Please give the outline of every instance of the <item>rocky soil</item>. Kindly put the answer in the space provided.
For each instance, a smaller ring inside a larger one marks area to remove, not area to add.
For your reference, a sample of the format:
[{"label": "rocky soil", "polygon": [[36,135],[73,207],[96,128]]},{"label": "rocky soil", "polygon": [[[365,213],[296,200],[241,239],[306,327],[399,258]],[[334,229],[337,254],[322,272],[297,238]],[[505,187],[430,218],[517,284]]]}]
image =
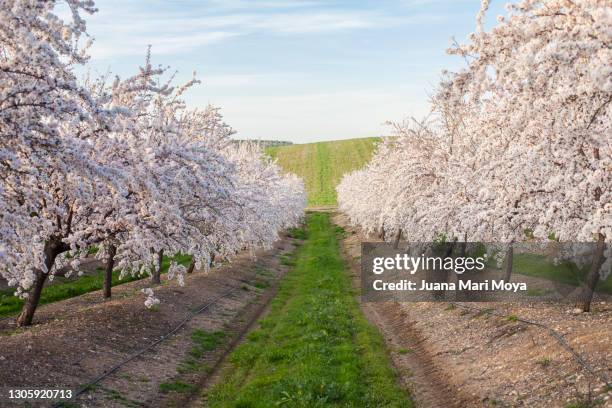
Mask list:
[{"label": "rocky soil", "polygon": [[[612,407],[612,388],[605,383],[612,381],[612,302],[605,301],[595,304],[591,313],[574,314],[569,305],[537,304],[528,306],[499,302],[478,303],[418,302],[405,303],[393,302],[363,303],[365,312],[384,334],[392,350],[392,357],[402,381],[409,387],[420,406],[429,407],[455,406],[466,407]],[[337,214],[334,221],[345,228],[347,234],[342,243],[346,260],[351,266],[357,285],[359,280],[360,245],[366,238],[357,229],[351,228],[343,215]],[[553,333],[559,335],[594,372],[584,367],[575,355],[560,343]],[[521,319],[542,323],[545,328],[525,323]]]},{"label": "rocky soil", "polygon": [[[288,268],[281,261],[282,255],[291,252],[299,242],[285,236],[271,250],[258,252],[256,258],[243,254],[229,264],[218,267],[207,273],[197,271],[187,277],[185,286],[181,287],[176,281],[164,281],[153,290],[162,303],[153,309],[146,309],[141,289],[150,286],[148,278],[114,287],[112,300],[104,301],[99,291],[41,307],[37,312],[34,325],[27,328],[16,328],[12,318],[0,322],[0,387],[13,387],[78,389],[166,335],[181,322],[186,319],[185,325],[154,347],[123,365],[83,393],[74,403],[80,407],[142,407],[175,406],[188,396],[181,384],[198,384],[204,382],[207,376],[249,326],[271,297],[279,280]],[[221,334],[215,347],[194,352],[194,335],[196,331]],[[12,403],[4,399],[0,403],[1,407],[24,406],[49,406],[49,403]],[[194,313],[205,305],[209,305],[200,313]]]}]

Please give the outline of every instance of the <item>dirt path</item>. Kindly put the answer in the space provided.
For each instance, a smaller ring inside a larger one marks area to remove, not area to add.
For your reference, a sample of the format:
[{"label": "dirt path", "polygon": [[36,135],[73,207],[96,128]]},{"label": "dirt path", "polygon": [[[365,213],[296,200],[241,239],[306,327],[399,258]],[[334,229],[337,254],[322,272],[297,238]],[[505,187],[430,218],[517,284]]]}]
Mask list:
[{"label": "dirt path", "polygon": [[[501,302],[465,304],[477,309],[465,308],[460,304],[424,302],[414,303],[380,302],[362,304],[365,313],[384,335],[392,351],[392,358],[404,384],[408,386],[420,407],[550,407],[583,406],[612,407],[612,391],[600,378],[612,378],[612,305],[608,303],[595,305],[592,314],[570,315],[563,305],[539,305],[529,308]],[[342,242],[345,258],[351,267],[357,285],[360,277],[360,244],[365,239],[358,230],[351,228],[343,215],[335,214],[334,221],[345,228],[347,236]],[[518,321],[516,316],[539,322],[554,330],[593,368],[597,376],[592,376],[547,330]]]},{"label": "dirt path", "polygon": [[[277,283],[288,268],[281,263],[282,255],[293,251],[297,242],[285,236],[270,251],[260,251],[255,261],[245,253],[229,264],[215,269],[207,274],[197,272],[187,277],[185,286],[181,287],[175,282],[164,282],[154,290],[162,303],[157,310],[146,310],[140,290],[149,285],[145,280],[133,282],[113,288],[113,300],[104,302],[99,291],[43,307],[38,311],[33,328],[16,329],[11,321],[0,322],[0,385],[16,387],[57,388],[77,389],[164,336],[188,316],[194,315],[182,328],[153,348],[122,366],[80,396],[76,405],[91,407],[139,407],[176,406],[195,389],[188,384],[202,383],[259,314],[274,293]],[[197,335],[206,336],[215,333],[215,345],[211,348],[196,346]],[[193,313],[206,305],[206,309],[199,313]],[[48,406],[49,404],[31,404],[30,406]]]}]

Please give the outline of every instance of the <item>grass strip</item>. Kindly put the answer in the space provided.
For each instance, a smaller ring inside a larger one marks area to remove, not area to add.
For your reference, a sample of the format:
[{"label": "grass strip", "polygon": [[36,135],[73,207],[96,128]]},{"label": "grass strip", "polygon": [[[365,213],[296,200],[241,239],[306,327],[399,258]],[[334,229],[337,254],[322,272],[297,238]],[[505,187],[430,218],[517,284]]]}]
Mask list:
[{"label": "grass strip", "polygon": [[335,188],[344,174],[364,166],[370,159],[380,138],[361,138],[354,139],[270,147],[265,150],[285,171],[293,173],[303,178],[308,196],[308,204],[312,206],[323,205],[337,205],[337,200]]},{"label": "grass strip", "polygon": [[[551,260],[544,256],[536,254],[516,254],[514,257],[513,268],[516,273],[535,277],[574,286],[579,286],[585,281],[587,272],[590,265],[584,268],[578,268],[575,264],[566,261],[555,265]],[[597,292],[608,294],[612,294],[612,276],[600,281],[596,287]]]},{"label": "grass strip", "polygon": [[[102,268],[98,268],[97,272],[93,274],[87,274],[80,277],[71,278],[55,277],[54,281],[60,281],[44,287],[41,296],[40,305],[48,304],[88,293],[94,291],[102,289],[104,280],[104,272]],[[14,296],[14,288],[0,290],[0,317],[10,316],[20,311],[23,305],[24,300],[18,297]],[[128,275],[120,280],[118,271],[113,271],[112,281],[112,286],[114,286],[141,279],[148,276],[136,276]],[[179,255],[173,258],[178,263],[182,265],[187,265],[191,262],[191,257],[187,255]],[[162,274],[168,270],[171,260],[165,257],[162,263]]]},{"label": "grass strip", "polygon": [[339,231],[330,222],[329,213],[310,213],[307,218],[307,238],[304,245],[298,250],[294,267],[280,284],[279,292],[271,304],[269,314],[260,321],[260,327],[247,336],[247,340],[230,355],[230,366],[222,374],[221,381],[206,394],[207,407],[263,407],[280,406],[303,407],[412,407],[411,402],[406,392],[398,385],[383,338],[365,319],[352,292],[351,283],[339,250],[337,235]]}]

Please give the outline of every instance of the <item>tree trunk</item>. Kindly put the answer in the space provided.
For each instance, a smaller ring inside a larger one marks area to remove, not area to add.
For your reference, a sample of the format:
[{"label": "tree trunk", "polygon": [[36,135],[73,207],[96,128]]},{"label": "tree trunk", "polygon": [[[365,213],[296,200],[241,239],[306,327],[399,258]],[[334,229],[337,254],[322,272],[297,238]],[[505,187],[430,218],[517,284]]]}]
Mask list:
[{"label": "tree trunk", "polygon": [[114,258],[116,254],[116,249],[115,245],[110,244],[108,251],[108,257],[105,269],[104,282],[104,286],[103,295],[105,299],[111,299],[111,293],[112,275],[114,264]]},{"label": "tree trunk", "polygon": [[[456,293],[456,301],[469,301],[471,297],[470,298],[471,291],[461,290],[458,289],[455,293]],[[467,254],[467,232],[466,232],[462,241],[459,246],[459,258],[465,258]],[[464,276],[466,272],[462,274],[455,274],[457,279],[457,287],[459,287],[460,282],[467,278]]]},{"label": "tree trunk", "polygon": [[399,243],[401,238],[402,233],[402,229],[400,228],[399,228],[396,234],[396,236],[394,241],[393,248],[396,249],[399,247]]},{"label": "tree trunk", "polygon": [[514,246],[510,245],[506,253],[505,266],[504,282],[510,282],[512,272],[513,268],[513,247]]},{"label": "tree trunk", "polygon": [[192,260],[188,268],[187,273],[189,274],[193,273],[195,266],[195,260]]},{"label": "tree trunk", "polygon": [[[456,237],[451,243],[447,243],[447,247],[444,256],[443,260],[444,259],[451,257],[452,257],[453,252],[457,242],[457,241]],[[449,277],[448,272],[444,268],[442,272],[443,276],[443,282],[447,282],[449,281]]]},{"label": "tree trunk", "polygon": [[451,243],[447,243],[448,247],[447,245],[446,250],[444,254],[444,258],[447,258],[451,256],[456,245],[457,241],[456,237]]},{"label": "tree trunk", "polygon": [[33,317],[39,303],[44,284],[53,265],[57,256],[61,253],[66,251],[70,248],[58,238],[52,238],[45,243],[44,253],[45,259],[45,265],[47,269],[46,273],[39,269],[35,270],[35,280],[31,289],[29,290],[28,295],[21,312],[16,321],[18,327],[27,326],[32,324]]},{"label": "tree trunk", "polygon": [[158,263],[157,268],[154,269],[152,275],[151,280],[153,284],[160,284],[161,282],[161,271],[163,258],[163,254],[164,250],[163,249],[158,252]]},{"label": "tree trunk", "polygon": [[581,295],[579,298],[576,306],[585,312],[589,312],[594,291],[600,277],[600,268],[604,261],[605,237],[601,232],[598,237],[597,245],[590,270],[586,278],[585,286]]},{"label": "tree trunk", "polygon": [[28,296],[18,317],[16,322],[19,327],[32,325],[33,317],[39,302],[42,290],[48,274],[38,269],[35,272],[36,275],[34,283],[32,287],[28,292]]},{"label": "tree trunk", "polygon": [[460,243],[459,252],[459,256],[463,258],[466,256],[467,248],[467,232],[466,234],[465,232],[463,241]]},{"label": "tree trunk", "polygon": [[[449,275],[449,271],[443,267],[441,269],[433,268],[429,275],[434,275],[432,280],[432,277],[427,277],[427,281],[438,283],[447,283],[452,276],[453,275]],[[436,255],[442,254],[443,263],[446,258],[451,257],[457,241],[456,239],[451,242],[445,242],[442,248],[436,249],[434,253]],[[446,293],[446,290],[442,289],[432,291],[434,299],[439,301],[444,300],[449,300]]]}]

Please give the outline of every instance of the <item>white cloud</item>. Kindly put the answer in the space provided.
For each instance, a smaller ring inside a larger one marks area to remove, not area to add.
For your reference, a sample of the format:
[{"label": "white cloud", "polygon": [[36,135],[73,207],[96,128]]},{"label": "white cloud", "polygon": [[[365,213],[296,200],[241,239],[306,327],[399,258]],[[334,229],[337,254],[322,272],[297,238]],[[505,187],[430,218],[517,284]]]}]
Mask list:
[{"label": "white cloud", "polygon": [[290,83],[303,80],[306,76],[302,74],[233,74],[213,75],[209,76],[205,74],[202,79],[205,89],[208,87],[245,87],[252,86],[281,87]]},{"label": "white cloud", "polygon": [[[112,1],[107,4],[99,1],[100,12],[88,18],[88,30],[96,40],[91,51],[93,57],[104,59],[121,56],[142,54],[149,43],[153,46],[155,54],[176,54],[223,41],[239,36],[255,34],[290,35],[305,35],[394,26],[401,24],[427,21],[439,17],[432,15],[416,15],[408,17],[398,17],[370,11],[334,10],[303,8],[287,10],[291,2],[281,1],[258,1],[249,9],[250,13],[236,12],[230,10],[248,2],[232,1],[221,14],[211,14],[210,9],[199,6],[191,7],[187,13],[183,7],[165,11],[136,1],[128,6],[120,6]],[[254,13],[252,7],[271,7],[267,12]],[[299,2],[303,7],[314,2]]]},{"label": "white cloud", "polygon": [[152,45],[154,54],[161,55],[175,54],[196,49],[199,47],[218,42],[237,35],[236,33],[219,31],[179,35],[159,35],[155,36],[139,35],[128,36],[124,38],[112,40],[105,38],[99,41],[95,41],[90,51],[90,55],[95,59],[104,59],[124,56],[145,55],[147,50],[148,45]]},{"label": "white cloud", "polygon": [[320,6],[322,3],[318,1],[298,0],[209,0],[208,4],[225,10],[242,9],[247,9],[251,10],[258,9],[287,9],[309,7]]},{"label": "white cloud", "polygon": [[[222,107],[228,122],[239,131],[238,137],[283,139],[299,142],[379,135],[389,132],[383,123],[388,120],[400,120],[405,114],[422,115],[427,107],[424,85],[416,76],[406,75],[403,83],[398,82],[399,72],[428,72],[431,64],[419,41],[450,16],[442,12],[434,13],[426,8],[410,10],[382,6],[364,7],[366,2],[340,5],[336,1],[242,0],[96,0],[100,12],[87,18],[88,30],[97,40],[91,50],[93,66],[113,65],[113,70],[122,75],[133,72],[134,57],[145,56],[147,45],[152,44],[154,61],[164,61],[180,71],[180,80],[196,67],[203,84],[187,94],[189,106],[205,106],[209,101]],[[388,46],[380,34],[368,36],[373,30],[394,28]],[[403,0],[414,5],[440,0]],[[243,37],[248,40],[224,47],[228,41]],[[398,41],[405,41],[410,52],[401,51]],[[420,33],[413,37],[402,34],[413,32],[416,26]],[[318,45],[322,40],[331,42],[322,46],[319,54]],[[286,48],[288,57],[297,61],[284,61]],[[349,90],[356,85],[371,88]],[[262,45],[262,52],[249,48]],[[336,43],[335,33],[344,34]],[[379,71],[371,62],[382,65]],[[304,41],[300,36],[307,37],[313,41]]]}]

